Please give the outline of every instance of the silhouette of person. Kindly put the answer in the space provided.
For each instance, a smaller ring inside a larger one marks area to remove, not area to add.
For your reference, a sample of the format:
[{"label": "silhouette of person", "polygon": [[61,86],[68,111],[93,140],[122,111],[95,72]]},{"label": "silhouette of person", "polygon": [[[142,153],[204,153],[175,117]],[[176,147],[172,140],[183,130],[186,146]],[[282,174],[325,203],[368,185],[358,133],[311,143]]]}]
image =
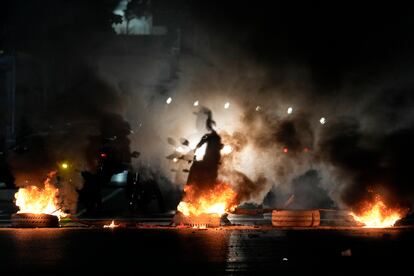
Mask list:
[{"label": "silhouette of person", "polygon": [[209,186],[213,185],[217,181],[218,171],[219,168],[221,155],[220,152],[223,146],[221,142],[221,138],[213,128],[213,126],[215,123],[212,119],[212,115],[210,110],[205,108],[202,110],[207,116],[206,126],[210,133],[205,134],[195,148],[197,149],[206,144],[206,150],[203,159],[199,161],[194,160],[192,165],[190,169],[189,176],[187,182],[188,185],[196,185],[200,187],[205,186]]}]

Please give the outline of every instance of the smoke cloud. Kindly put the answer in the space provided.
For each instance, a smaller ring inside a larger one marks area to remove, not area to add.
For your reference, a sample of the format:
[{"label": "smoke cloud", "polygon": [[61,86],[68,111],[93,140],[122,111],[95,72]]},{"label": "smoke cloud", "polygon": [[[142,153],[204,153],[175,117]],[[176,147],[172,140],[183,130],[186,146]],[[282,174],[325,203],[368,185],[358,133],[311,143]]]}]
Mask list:
[{"label": "smoke cloud", "polygon": [[[117,137],[120,153],[129,152],[129,141],[126,137],[130,134],[129,124],[122,118],[123,98],[119,91],[97,75],[90,72],[53,100],[51,105],[46,112],[42,114],[42,123],[35,126],[36,130],[29,130],[19,137],[10,157],[10,161],[16,185],[20,187],[31,185],[41,186],[49,172],[58,171],[54,182],[59,188],[64,210],[75,211],[77,204],[77,190],[82,188],[83,181],[81,177],[81,170],[96,170],[96,161],[100,147],[105,138]],[[60,167],[64,163],[68,165],[68,169]],[[33,120],[27,118],[28,122],[33,124]]]},{"label": "smoke cloud", "polygon": [[[156,39],[144,39],[138,51],[128,40],[113,38],[91,45],[100,45],[98,50],[83,55],[80,63],[86,67],[60,85],[65,88],[52,103],[46,115],[50,124],[43,128],[45,133],[57,128],[59,135],[52,139],[38,133],[33,141],[34,145],[27,163],[14,156],[12,164],[19,186],[27,180],[43,175],[63,159],[71,160],[80,168],[88,168],[85,152],[89,135],[98,135],[100,120],[108,113],[117,114],[128,123],[131,131],[126,142],[130,148],[141,152],[140,158],[132,164],[136,170],[147,168],[149,178],[157,177],[165,194],[183,186],[191,163],[186,160],[174,161],[165,157],[176,151],[183,137],[190,142],[186,149],[190,151],[205,133],[205,118],[199,120],[196,115],[204,105],[210,110],[223,143],[232,146],[232,153],[222,158],[218,177],[231,184],[238,193],[240,202],[263,203],[264,199],[272,196],[281,198],[277,206],[283,206],[286,199],[294,195],[292,206],[298,208],[311,206],[309,202],[336,207],[358,210],[362,201],[372,199],[375,194],[380,194],[389,206],[412,207],[414,194],[411,182],[410,158],[413,154],[414,115],[411,73],[412,67],[397,60],[378,67],[368,62],[364,68],[352,67],[348,70],[330,71],[337,60],[328,55],[320,64],[326,68],[318,70],[299,58],[283,57],[283,49],[291,46],[286,38],[265,48],[266,53],[260,56],[252,45],[252,40],[266,40],[257,32],[237,30],[239,34],[227,37],[233,30],[217,28],[218,23],[210,27],[197,22],[194,31],[181,38],[180,55],[173,54],[165,58],[160,57],[165,49],[163,44]],[[304,44],[309,40],[323,40],[323,35],[317,38],[305,36],[295,41]],[[318,53],[324,52],[328,43],[321,43],[325,48],[314,50]],[[267,61],[266,54],[280,52]],[[320,124],[321,117],[326,118],[326,123]],[[121,54],[110,49],[122,49]],[[172,137],[175,142],[168,142],[167,137]],[[305,28],[292,23],[294,28]],[[275,36],[284,34],[282,29]],[[56,73],[64,76],[66,72]]]}]

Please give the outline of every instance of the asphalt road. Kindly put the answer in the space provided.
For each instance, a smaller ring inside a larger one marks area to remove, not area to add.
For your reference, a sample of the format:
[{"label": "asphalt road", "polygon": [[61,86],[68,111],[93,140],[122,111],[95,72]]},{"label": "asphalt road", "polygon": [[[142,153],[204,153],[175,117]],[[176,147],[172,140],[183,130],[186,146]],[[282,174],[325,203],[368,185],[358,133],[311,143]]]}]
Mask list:
[{"label": "asphalt road", "polygon": [[255,227],[225,227],[216,229],[196,230],[189,228],[156,227],[142,228],[117,228],[113,229],[91,228],[23,229],[0,228],[0,275],[93,275],[113,274],[117,275],[186,274],[196,275],[237,274],[291,275],[296,272],[300,272],[312,275],[359,275],[364,271],[371,275],[379,272],[402,273],[412,275],[412,253],[414,242],[414,230],[410,228],[386,229],[325,229],[281,230],[257,226]]}]

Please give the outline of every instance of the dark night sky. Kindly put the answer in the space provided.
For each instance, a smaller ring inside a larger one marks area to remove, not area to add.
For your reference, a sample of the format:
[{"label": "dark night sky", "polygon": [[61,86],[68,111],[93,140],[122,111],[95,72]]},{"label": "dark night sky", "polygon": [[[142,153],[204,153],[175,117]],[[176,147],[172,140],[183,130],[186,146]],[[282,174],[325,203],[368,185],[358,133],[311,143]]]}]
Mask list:
[{"label": "dark night sky", "polygon": [[[280,64],[295,62],[303,63],[310,66],[315,81],[323,87],[333,88],[340,83],[342,78],[351,71],[369,75],[394,63],[409,63],[412,59],[414,20],[411,6],[395,4],[364,4],[347,1],[319,3],[302,3],[298,1],[185,1],[180,1],[153,1],[160,6],[176,7],[187,11],[191,16],[191,22],[207,26],[219,38],[224,38],[231,43],[239,44],[260,62],[266,64],[271,68]],[[9,1],[4,8],[2,42],[7,46],[38,45],[45,46],[44,40],[63,40],[70,43],[65,37],[91,36],[97,31],[108,31],[101,22],[110,21],[108,11],[115,1],[61,1],[27,1]],[[4,40],[12,36],[12,40]]]},{"label": "dark night sky", "polygon": [[226,1],[222,4],[213,5],[214,1],[210,1],[201,5],[197,5],[195,9],[201,14],[200,18],[208,24],[213,24],[216,29],[223,29],[226,37],[233,37],[246,47],[253,56],[271,68],[280,63],[300,62],[309,65],[316,82],[323,86],[334,87],[339,85],[342,78],[352,71],[369,76],[395,63],[409,63],[413,61],[414,25],[414,20],[412,16],[412,7],[405,5],[376,4],[369,4],[353,3],[349,1],[338,1],[326,3],[302,3],[298,1],[285,1],[281,2],[267,1],[258,2]]}]

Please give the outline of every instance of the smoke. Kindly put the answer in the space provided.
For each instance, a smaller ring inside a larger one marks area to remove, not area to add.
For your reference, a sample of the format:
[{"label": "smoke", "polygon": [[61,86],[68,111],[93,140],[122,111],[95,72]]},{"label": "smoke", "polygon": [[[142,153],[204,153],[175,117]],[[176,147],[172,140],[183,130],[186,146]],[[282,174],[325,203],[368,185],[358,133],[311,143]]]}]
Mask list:
[{"label": "smoke", "polygon": [[[119,91],[101,78],[91,70],[87,74],[80,78],[68,89],[51,101],[51,105],[42,115],[42,123],[34,126],[33,130],[27,131],[19,137],[10,157],[10,162],[17,186],[22,187],[29,185],[41,186],[50,171],[57,171],[57,178],[53,181],[59,189],[63,209],[74,212],[77,205],[78,190],[82,188],[83,181],[80,172],[84,170],[96,170],[96,160],[99,148],[103,144],[103,140],[109,138],[117,139],[118,150],[119,154],[130,153],[128,136],[130,132],[129,124],[117,113],[122,113],[123,98]],[[128,162],[128,156],[121,156],[117,159],[122,159]],[[27,117],[27,121],[33,124],[35,121]],[[63,163],[67,164],[67,168],[62,168]]]},{"label": "smoke", "polygon": [[[101,119],[108,113],[118,114],[128,122],[131,133],[128,137],[131,149],[140,151],[142,156],[133,164],[135,169],[147,168],[149,178],[159,177],[158,181],[165,195],[184,185],[191,164],[186,160],[173,161],[165,157],[176,151],[179,144],[173,145],[166,140],[172,136],[176,142],[185,137],[189,142],[188,150],[194,147],[206,131],[206,114],[198,118],[196,114],[203,114],[201,106],[207,107],[216,121],[215,129],[221,135],[223,144],[232,146],[232,153],[222,157],[219,177],[234,186],[241,202],[262,203],[265,197],[282,197],[280,205],[294,194],[294,208],[314,206],[308,202],[327,202],[327,195],[335,202],[331,206],[354,209],[377,193],[384,197],[388,205],[410,207],[413,203],[410,161],[413,151],[414,116],[411,71],[411,65],[400,66],[401,62],[383,64],[378,68],[352,68],[338,73],[332,68],[337,60],[328,55],[320,64],[324,69],[312,68],[304,61],[283,55],[283,47],[291,47],[290,40],[306,45],[307,40],[322,40],[323,47],[318,53],[327,50],[328,41],[306,35],[297,39],[283,37],[279,40],[274,39],[263,55],[252,47],[252,39],[268,40],[259,30],[252,35],[250,30],[226,37],[233,29],[222,30],[215,25],[211,28],[196,24],[193,32],[188,32],[180,41],[180,54],[165,55],[171,52],[162,39],[112,38],[91,45],[100,45],[98,51],[87,53],[81,63],[88,64],[87,68],[56,87],[65,87],[52,103],[43,121],[48,122],[41,132],[33,135],[30,157],[20,160],[17,156],[13,158],[12,165],[19,185],[30,179],[44,175],[61,160],[68,159],[80,170],[88,167],[85,152],[90,136],[99,135]],[[284,17],[280,17],[279,24],[268,24],[277,38],[285,32]],[[292,28],[310,30],[316,26],[297,23]],[[275,25],[283,26],[283,30],[273,31]],[[319,123],[322,117],[326,118],[326,124]],[[49,133],[58,133],[52,140]],[[246,20],[244,28],[252,22]],[[274,57],[265,61],[267,55]],[[306,11],[303,16],[313,14]],[[329,76],[321,76],[321,71]]]},{"label": "smoke", "polygon": [[[182,138],[189,140],[189,149],[193,148],[204,134],[212,127],[211,118],[213,113],[216,124],[216,130],[222,137],[224,145],[232,145],[233,151],[230,155],[223,157],[219,173],[219,178],[233,185],[239,196],[240,202],[248,202],[261,203],[272,187],[280,186],[287,193],[292,192],[291,182],[313,168],[313,161],[315,137],[321,126],[318,121],[323,114],[315,114],[306,106],[312,102],[308,71],[299,66],[290,65],[280,69],[277,82],[264,67],[247,58],[246,53],[225,43],[218,43],[217,47],[206,48],[189,45],[192,51],[181,56],[178,66],[178,78],[171,87],[161,88],[157,85],[165,80],[158,67],[154,67],[149,60],[144,59],[139,65],[128,62],[117,64],[111,60],[101,63],[98,69],[113,85],[119,87],[127,101],[125,114],[132,128],[131,148],[141,152],[141,156],[135,165],[136,168],[149,167],[170,181],[160,183],[164,191],[176,190],[170,183],[183,187],[191,164],[184,159],[177,162],[164,158],[176,150],[177,145],[168,144],[167,137],[173,137],[177,142]],[[294,106],[295,110],[291,115],[286,112],[289,106]],[[226,102],[230,103],[229,108],[223,108]],[[200,106],[193,106],[197,100]],[[200,36],[200,44],[205,37]],[[232,53],[229,57],[222,53]],[[171,96],[171,102],[165,102]],[[289,153],[283,152],[286,147]]]},{"label": "smoke", "polygon": [[[413,195],[409,184],[410,174],[408,157],[412,155],[412,147],[409,143],[413,127],[412,119],[412,97],[405,86],[409,86],[409,80],[402,77],[396,81],[379,72],[383,80],[374,84],[370,78],[365,82],[355,82],[352,76],[344,80],[343,84],[333,96],[317,92],[310,76],[310,71],[303,66],[291,64],[279,67],[279,74],[276,80],[270,75],[275,69],[269,70],[249,59],[247,54],[237,49],[226,51],[219,47],[212,53],[199,53],[202,57],[196,55],[184,58],[180,67],[182,74],[174,91],[181,119],[175,122],[176,130],[169,133],[178,137],[191,137],[191,131],[187,128],[194,123],[189,121],[192,101],[198,100],[212,110],[217,124],[217,129],[225,144],[231,145],[234,150],[230,155],[222,158],[219,177],[233,184],[242,202],[262,203],[268,193],[276,191],[281,194],[294,195],[294,208],[326,206],[359,210],[365,201],[371,201],[377,195],[381,195],[389,207],[411,207]],[[229,110],[222,107],[225,102],[231,102]],[[294,107],[293,112],[286,112],[290,106]],[[323,125],[320,121],[322,117],[327,118]],[[227,58],[223,53],[234,53]],[[303,187],[298,189],[299,181]]]},{"label": "smoke", "polygon": [[413,205],[412,198],[414,191],[409,183],[411,178],[409,157],[413,154],[411,143],[413,135],[413,128],[399,130],[388,133],[367,133],[362,130],[359,122],[351,118],[347,118],[336,121],[322,133],[319,143],[320,152],[319,159],[326,166],[330,166],[331,181],[336,183],[341,202],[355,210],[359,210],[364,202],[372,202],[376,195],[380,195],[389,207],[396,208],[409,208]]}]

